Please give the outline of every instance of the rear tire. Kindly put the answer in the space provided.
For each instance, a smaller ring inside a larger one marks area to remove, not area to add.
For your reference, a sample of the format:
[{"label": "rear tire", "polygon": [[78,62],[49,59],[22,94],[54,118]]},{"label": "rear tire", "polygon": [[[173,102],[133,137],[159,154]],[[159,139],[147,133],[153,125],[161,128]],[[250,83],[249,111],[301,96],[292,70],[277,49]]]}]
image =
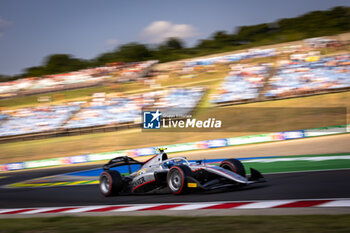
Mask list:
[{"label": "rear tire", "polygon": [[244,166],[239,160],[235,159],[228,159],[221,162],[220,167],[224,168],[225,169],[229,170],[238,174],[244,177],[246,176],[246,174]]},{"label": "rear tire", "polygon": [[114,170],[109,170],[102,172],[99,179],[100,183],[100,190],[103,195],[107,197],[112,196],[118,195],[118,194],[122,189],[123,184],[122,179],[122,178],[119,172]]},{"label": "rear tire", "polygon": [[187,178],[188,176],[192,176],[192,172],[190,168],[188,166],[184,165],[177,165],[177,166],[170,167],[172,168],[168,171],[167,178],[167,184],[170,191],[171,192],[176,195],[181,194],[187,193],[188,189],[187,184]]}]

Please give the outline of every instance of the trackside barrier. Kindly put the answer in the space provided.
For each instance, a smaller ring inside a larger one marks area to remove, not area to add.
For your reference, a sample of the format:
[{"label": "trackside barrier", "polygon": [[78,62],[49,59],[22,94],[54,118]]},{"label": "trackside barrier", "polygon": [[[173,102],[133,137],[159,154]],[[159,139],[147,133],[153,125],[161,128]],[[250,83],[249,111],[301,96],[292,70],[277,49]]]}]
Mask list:
[{"label": "trackside barrier", "polygon": [[[280,132],[245,136],[210,140],[178,144],[166,145],[168,153],[181,152],[205,149],[217,148],[231,146],[251,144],[256,143],[271,142],[276,141],[296,139],[327,135],[349,133],[350,131],[350,124],[346,125],[342,125],[309,129]],[[48,159],[29,161],[4,164],[0,165],[0,171],[9,171],[56,166],[62,165],[83,163],[106,160],[121,156],[139,157],[152,155],[156,153],[156,147],[146,147],[148,148],[143,148],[127,150],[81,155]]]}]

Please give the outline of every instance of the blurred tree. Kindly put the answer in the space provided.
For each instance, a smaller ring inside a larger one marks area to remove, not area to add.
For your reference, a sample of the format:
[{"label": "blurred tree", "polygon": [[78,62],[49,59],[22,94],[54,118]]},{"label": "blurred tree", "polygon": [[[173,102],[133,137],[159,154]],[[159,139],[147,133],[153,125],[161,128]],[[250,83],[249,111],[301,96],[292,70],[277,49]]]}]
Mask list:
[{"label": "blurred tree", "polygon": [[9,78],[8,77],[8,76],[0,74],[0,78],[1,80]]},{"label": "blurred tree", "polygon": [[200,41],[196,46],[196,48],[201,50],[202,49],[215,49],[219,47],[219,46],[214,40],[210,40],[209,39],[205,40],[200,40]]},{"label": "blurred tree", "polygon": [[100,55],[95,59],[95,63],[99,65],[101,65],[112,62],[120,61],[120,58],[119,58],[117,53],[115,52],[107,52],[109,53],[104,53]]},{"label": "blurred tree", "polygon": [[74,58],[70,55],[64,54],[57,54],[47,57],[45,67],[45,72],[48,74],[62,73],[64,72],[73,71],[85,68],[89,66],[88,62],[87,62],[83,60]]},{"label": "blurred tree", "polygon": [[123,61],[126,62],[130,62],[143,61],[151,58],[152,56],[151,52],[145,45],[136,43],[130,43],[128,44],[127,44],[120,46],[118,51],[117,52],[118,57]]},{"label": "blurred tree", "polygon": [[270,27],[266,24],[260,24],[258,25],[250,26],[246,26],[240,27],[237,34],[237,38],[242,41],[258,41],[258,40],[263,38],[267,36],[265,35],[270,31]]},{"label": "blurred tree", "polygon": [[28,77],[37,77],[49,74],[55,74],[67,72],[74,71],[86,68],[90,66],[91,65],[88,61],[80,59],[74,58],[70,55],[64,54],[56,54],[48,56],[45,60],[44,65],[42,66],[28,67],[30,68],[25,69],[25,74],[24,72],[23,76]]},{"label": "blurred tree", "polygon": [[42,66],[38,66],[34,67],[30,67],[25,69],[25,71],[24,76],[27,77],[39,77],[46,74],[45,68]]},{"label": "blurred tree", "polygon": [[165,46],[170,49],[179,50],[183,49],[184,47],[184,42],[178,38],[172,37],[170,39],[169,37],[165,43]]},{"label": "blurred tree", "polygon": [[214,33],[212,37],[214,41],[215,41],[220,44],[227,44],[231,42],[232,42],[232,35],[229,34],[225,31],[218,31]]}]

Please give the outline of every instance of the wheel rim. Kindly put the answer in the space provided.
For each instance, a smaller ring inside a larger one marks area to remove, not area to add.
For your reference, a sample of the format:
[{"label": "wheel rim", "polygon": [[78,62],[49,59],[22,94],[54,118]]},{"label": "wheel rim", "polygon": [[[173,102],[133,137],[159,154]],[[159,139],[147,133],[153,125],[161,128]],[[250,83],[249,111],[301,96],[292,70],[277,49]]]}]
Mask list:
[{"label": "wheel rim", "polygon": [[182,181],[180,173],[176,170],[175,170],[171,173],[170,177],[169,184],[170,189],[173,191],[177,191],[181,188],[182,184]]},{"label": "wheel rim", "polygon": [[102,176],[100,183],[100,187],[102,192],[106,194],[107,193],[109,192],[110,186],[110,182],[108,177],[104,175],[105,176]]}]

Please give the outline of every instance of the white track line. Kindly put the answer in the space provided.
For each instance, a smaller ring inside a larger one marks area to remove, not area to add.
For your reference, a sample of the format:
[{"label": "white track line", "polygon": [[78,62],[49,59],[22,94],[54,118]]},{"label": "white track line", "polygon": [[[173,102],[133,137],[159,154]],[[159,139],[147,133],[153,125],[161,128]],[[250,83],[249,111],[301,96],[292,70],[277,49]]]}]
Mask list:
[{"label": "white track line", "polygon": [[350,207],[350,200],[333,200],[335,201],[330,201],[330,202],[318,205],[318,207]]},{"label": "white track line", "polygon": [[185,204],[182,206],[175,207],[168,209],[171,210],[195,210],[204,208],[217,205],[222,203],[200,203],[196,204]]},{"label": "white track line", "polygon": [[264,201],[253,203],[246,204],[241,206],[235,207],[235,209],[253,209],[272,208],[276,206],[286,204],[292,203],[295,201],[282,200],[279,200],[275,201]]},{"label": "white track line", "polygon": [[153,204],[147,205],[147,204],[145,205],[131,206],[118,209],[113,210],[110,212],[117,212],[132,211],[136,211],[148,208],[153,207],[159,206],[161,204]]}]

